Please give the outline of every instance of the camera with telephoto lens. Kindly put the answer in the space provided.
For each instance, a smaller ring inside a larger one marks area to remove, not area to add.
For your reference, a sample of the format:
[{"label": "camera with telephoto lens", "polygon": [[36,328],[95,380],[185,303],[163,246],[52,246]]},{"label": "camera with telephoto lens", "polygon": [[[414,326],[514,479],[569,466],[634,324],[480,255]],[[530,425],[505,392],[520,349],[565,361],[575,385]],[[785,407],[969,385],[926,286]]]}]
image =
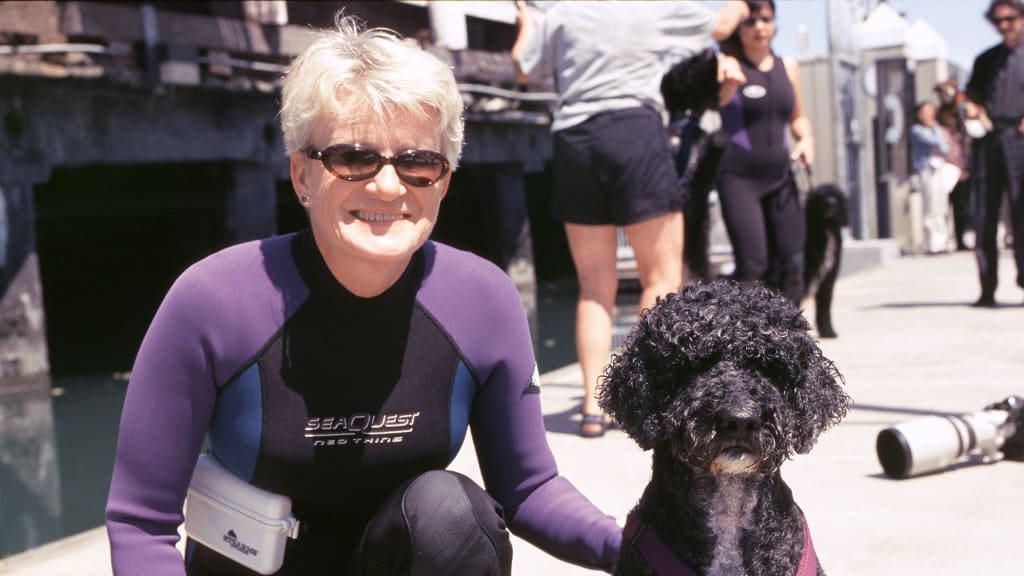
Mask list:
[{"label": "camera with telephoto lens", "polygon": [[1003,400],[989,405],[980,411],[961,415],[928,416],[907,421],[880,431],[876,443],[877,455],[885,473],[893,478],[906,478],[938,471],[954,465],[997,462],[1003,459],[1024,460],[1024,396],[1010,396]]}]

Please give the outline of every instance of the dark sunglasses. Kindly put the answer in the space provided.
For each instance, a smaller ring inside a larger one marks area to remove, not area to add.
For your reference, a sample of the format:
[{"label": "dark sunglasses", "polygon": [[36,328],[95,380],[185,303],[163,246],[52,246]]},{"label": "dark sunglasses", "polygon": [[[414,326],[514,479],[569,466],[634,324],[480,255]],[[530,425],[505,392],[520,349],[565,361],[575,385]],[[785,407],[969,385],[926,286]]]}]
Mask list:
[{"label": "dark sunglasses", "polygon": [[1019,19],[1021,15],[1013,15],[1015,16],[995,17],[991,18],[990,20],[993,25],[997,27],[1004,23],[1012,23]]},{"label": "dark sunglasses", "polygon": [[307,157],[321,161],[325,169],[338,178],[347,181],[360,181],[372,178],[387,164],[392,165],[399,179],[412,186],[430,186],[442,178],[449,170],[448,160],[440,153],[427,150],[409,150],[393,156],[386,156],[373,149],[359,145],[342,144],[331,146],[321,151],[311,148],[306,150]]},{"label": "dark sunglasses", "polygon": [[762,22],[764,24],[770,24],[774,23],[775,19],[774,15],[752,15],[743,21],[743,24],[748,27],[752,27],[756,25],[758,21]]}]

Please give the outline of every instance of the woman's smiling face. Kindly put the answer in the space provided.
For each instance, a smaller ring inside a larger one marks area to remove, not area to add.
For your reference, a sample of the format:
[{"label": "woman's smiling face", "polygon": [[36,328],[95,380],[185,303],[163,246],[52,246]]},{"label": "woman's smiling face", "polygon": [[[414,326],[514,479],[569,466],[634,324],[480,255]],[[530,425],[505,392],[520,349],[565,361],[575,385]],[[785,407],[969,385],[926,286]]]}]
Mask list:
[{"label": "woman's smiling face", "polygon": [[[299,197],[308,196],[306,207],[314,234],[325,256],[353,259],[367,263],[406,263],[428,238],[436,222],[441,200],[446,193],[450,180],[450,172],[428,186],[414,186],[399,179],[393,165],[385,164],[374,177],[358,181],[346,181],[335,176],[318,160],[308,158],[300,151],[292,155],[294,187]],[[361,109],[351,115],[361,121],[347,123],[345,119],[324,123],[314,131],[311,145],[318,150],[341,144],[356,144],[373,149],[385,156],[393,156],[409,150],[439,150],[436,122],[428,115],[422,116],[400,111],[385,119]]]}]

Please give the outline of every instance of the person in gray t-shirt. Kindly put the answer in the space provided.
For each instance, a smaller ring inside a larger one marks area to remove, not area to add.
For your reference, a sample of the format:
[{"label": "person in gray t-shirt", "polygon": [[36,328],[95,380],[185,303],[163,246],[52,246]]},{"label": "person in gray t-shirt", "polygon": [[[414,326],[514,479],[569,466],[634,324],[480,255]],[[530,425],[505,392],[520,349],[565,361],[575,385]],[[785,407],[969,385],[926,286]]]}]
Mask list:
[{"label": "person in gray t-shirt", "polygon": [[678,290],[683,282],[683,232],[682,195],[668,145],[660,83],[668,67],[716,40],[725,39],[748,13],[745,1],[729,1],[716,15],[698,2],[556,2],[543,12],[517,1],[518,36],[512,50],[518,81],[525,82],[532,76],[554,76],[559,98],[553,120],[553,217],[564,224],[579,283],[576,322],[576,347],[586,390],[580,434],[587,437],[602,436],[609,423],[594,398],[597,381],[611,353],[612,314],[617,290],[617,228],[622,227],[635,255],[642,292],[639,304],[641,310],[654,305],[657,296]]}]

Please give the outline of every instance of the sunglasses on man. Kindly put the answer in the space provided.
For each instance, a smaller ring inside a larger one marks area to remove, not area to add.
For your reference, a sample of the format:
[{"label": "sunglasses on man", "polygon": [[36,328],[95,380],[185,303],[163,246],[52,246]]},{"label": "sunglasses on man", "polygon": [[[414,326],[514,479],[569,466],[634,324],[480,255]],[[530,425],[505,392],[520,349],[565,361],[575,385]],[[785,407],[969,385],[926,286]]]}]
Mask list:
[{"label": "sunglasses on man", "polygon": [[995,27],[998,27],[1005,23],[1012,23],[1016,21],[1021,17],[1019,13],[1018,15],[999,17],[994,17],[989,20]]},{"label": "sunglasses on man", "polygon": [[307,157],[321,161],[325,169],[337,178],[348,181],[360,181],[372,178],[387,164],[392,165],[399,179],[407,184],[420,187],[433,185],[449,171],[449,163],[445,156],[437,152],[426,150],[408,150],[393,156],[386,156],[374,149],[356,144],[341,144],[331,146],[321,150],[310,148],[305,151]]}]

